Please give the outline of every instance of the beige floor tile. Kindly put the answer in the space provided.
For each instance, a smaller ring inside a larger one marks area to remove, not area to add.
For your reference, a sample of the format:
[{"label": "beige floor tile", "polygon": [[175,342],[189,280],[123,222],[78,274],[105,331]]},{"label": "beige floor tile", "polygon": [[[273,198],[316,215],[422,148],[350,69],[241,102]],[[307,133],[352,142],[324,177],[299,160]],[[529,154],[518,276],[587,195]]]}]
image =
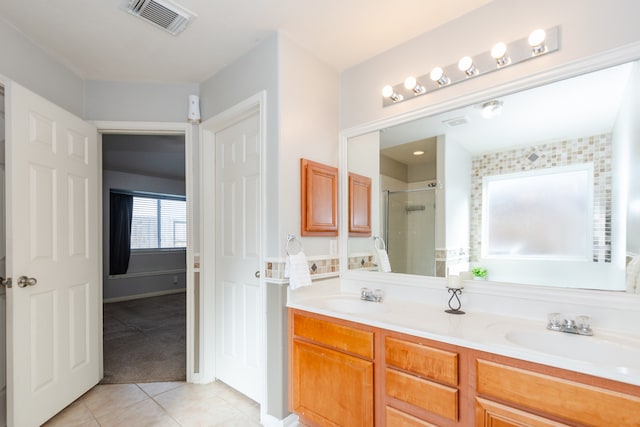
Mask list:
[{"label": "beige floor tile", "polygon": [[70,405],[42,426],[51,427],[83,427],[98,426],[98,425],[93,416],[85,404],[79,401],[76,401]]},{"label": "beige floor tile", "polygon": [[119,410],[115,410],[111,413],[97,418],[98,423],[102,427],[121,427],[125,426],[146,427],[180,427],[156,402],[151,399],[147,399],[130,406],[125,409]]},{"label": "beige floor tile", "polygon": [[108,385],[99,385],[93,388],[80,399],[80,402],[84,403],[89,410],[96,419],[111,413],[115,410],[123,410],[130,406],[149,398],[136,384],[110,384]]},{"label": "beige floor tile", "polygon": [[230,404],[229,405],[241,411],[251,419],[255,420],[259,420],[260,414],[260,409],[258,403],[232,388],[227,387],[227,389],[221,392],[218,396]]},{"label": "beige floor tile", "polygon": [[155,398],[158,402],[168,413],[173,418],[183,427],[201,427],[216,426],[224,422],[228,422],[232,420],[247,418],[242,412],[231,406],[224,400],[218,397],[214,396],[206,398],[182,400],[171,397],[166,397],[166,393]]},{"label": "beige floor tile", "polygon": [[191,384],[187,383],[182,386],[154,396],[155,400],[162,404],[165,408],[173,402],[196,401],[203,399],[207,399],[218,395],[226,390],[227,386],[218,382],[204,385],[198,384]]},{"label": "beige floor tile", "polygon": [[260,427],[261,425],[259,421],[255,421],[248,418],[242,417],[235,419],[230,420],[214,425],[217,427]]},{"label": "beige floor tile", "polygon": [[170,390],[186,385],[186,382],[156,382],[154,383],[138,383],[137,385],[147,394],[152,397],[156,396]]}]

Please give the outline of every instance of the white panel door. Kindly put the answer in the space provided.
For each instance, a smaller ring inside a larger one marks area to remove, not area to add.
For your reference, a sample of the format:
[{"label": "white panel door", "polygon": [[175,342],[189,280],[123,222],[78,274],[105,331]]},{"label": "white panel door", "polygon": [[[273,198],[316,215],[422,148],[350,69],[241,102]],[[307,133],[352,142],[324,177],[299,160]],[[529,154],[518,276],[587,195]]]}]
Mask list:
[{"label": "white panel door", "polygon": [[257,113],[215,134],[216,152],[216,265],[216,377],[256,401],[260,401],[261,377],[259,368],[261,315],[259,279],[255,273],[260,270],[260,156],[259,117]]},{"label": "white panel door", "polygon": [[[5,215],[5,156],[4,156],[5,142],[4,95],[0,96],[0,277],[6,277],[6,238]],[[6,386],[6,293],[4,287],[0,286],[0,426],[6,426],[6,397],[7,393]]]},{"label": "white panel door", "polygon": [[[40,425],[99,382],[99,344],[102,336],[99,268],[97,132],[96,128],[18,85],[11,83],[6,88],[7,122],[6,161],[7,199],[7,273],[13,280],[13,287],[7,290],[7,409],[9,426],[27,427]],[[23,287],[19,286],[20,276],[37,279]]]}]

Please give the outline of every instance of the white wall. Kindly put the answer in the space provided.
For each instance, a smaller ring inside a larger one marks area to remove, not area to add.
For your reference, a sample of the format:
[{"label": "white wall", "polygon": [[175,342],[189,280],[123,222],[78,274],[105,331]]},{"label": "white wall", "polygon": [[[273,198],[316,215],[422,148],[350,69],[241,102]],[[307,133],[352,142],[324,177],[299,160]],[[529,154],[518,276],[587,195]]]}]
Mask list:
[{"label": "white wall", "polygon": [[279,252],[278,237],[279,231],[275,225],[278,224],[278,217],[279,115],[278,66],[278,34],[275,33],[263,41],[251,51],[201,84],[200,91],[201,117],[203,121],[223,112],[256,94],[264,90],[267,94],[266,106],[267,110],[266,138],[267,142],[267,152],[262,154],[267,158],[268,168],[262,179],[266,179],[267,223],[273,226],[266,230],[267,240],[267,256],[276,256]]},{"label": "white wall", "polygon": [[471,155],[458,143],[449,137],[444,145],[444,175],[443,188],[445,203],[445,247],[450,249],[461,248],[469,248],[470,224],[471,168],[472,162]]},{"label": "white wall", "polygon": [[[535,2],[524,0],[495,0],[487,5],[347,70],[341,74],[340,113],[341,129],[346,129],[376,120],[445,102],[455,102],[455,98],[461,95],[477,92],[497,85],[572,62],[640,39],[640,27],[637,23],[637,18],[640,14],[640,3],[636,0],[615,0],[611,1],[593,0],[539,0]],[[433,67],[454,64],[464,55],[472,55],[487,51],[498,41],[503,40],[507,42],[525,37],[535,28],[548,28],[560,24],[560,51],[443,89],[415,99],[384,108],[382,104],[381,90],[384,85],[401,83],[409,74],[427,74]]]},{"label": "white wall", "polygon": [[[287,233],[291,233],[300,236],[300,158],[304,158],[317,162],[337,167],[338,163],[338,133],[339,75],[337,71],[319,60],[285,36],[279,37],[279,86],[280,130],[278,170],[279,176],[279,188],[278,241],[279,253],[283,256]],[[329,254],[329,242],[337,237],[303,237],[302,242],[306,256]]]},{"label": "white wall", "polygon": [[25,37],[9,23],[0,17],[0,74],[35,92],[78,116],[82,118],[83,108],[83,82],[81,78],[68,68],[63,65]]},{"label": "white wall", "polygon": [[89,81],[84,81],[84,119],[89,120],[116,121],[186,122],[187,122],[188,110],[188,96],[192,94],[199,95],[199,85],[195,83],[158,83],[134,82]]},{"label": "white wall", "polygon": [[[109,193],[110,189],[152,192],[168,194],[185,195],[185,181],[177,180],[104,170],[103,176],[103,299],[110,299],[128,297],[150,293],[179,290],[186,287],[185,281],[186,273],[175,273],[160,275],[148,275],[136,277],[109,278]],[[184,251],[158,253],[132,254],[128,273],[149,273],[169,270],[186,269],[186,256]],[[178,284],[173,284],[173,276],[178,276]]]}]

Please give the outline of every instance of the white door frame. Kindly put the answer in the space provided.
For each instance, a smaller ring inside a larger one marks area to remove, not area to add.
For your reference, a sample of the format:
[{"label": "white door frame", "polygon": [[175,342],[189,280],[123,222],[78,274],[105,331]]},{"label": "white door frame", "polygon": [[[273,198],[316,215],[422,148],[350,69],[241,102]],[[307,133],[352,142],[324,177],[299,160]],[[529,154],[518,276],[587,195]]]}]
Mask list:
[{"label": "white door frame", "polygon": [[[259,402],[263,416],[266,409],[266,294],[264,272],[264,256],[266,248],[266,186],[267,156],[266,119],[267,115],[266,98],[266,91],[261,91],[208,120],[201,124],[200,145],[200,173],[201,229],[201,287],[200,291],[201,303],[201,319],[202,344],[200,348],[201,374],[204,382],[215,381],[215,354],[215,244],[215,197],[206,196],[215,188],[215,136],[217,132],[257,112],[259,116],[260,130],[259,134],[261,154],[259,175],[261,180],[260,211],[260,248],[259,261],[261,276],[259,281],[261,313],[259,315],[263,322],[263,326],[260,330],[260,364],[259,369],[262,394]],[[205,188],[205,183],[214,183],[211,187]]]},{"label": "white door frame", "polygon": [[[185,139],[185,184],[187,208],[187,234],[186,267],[186,362],[187,370],[186,374],[187,382],[199,382],[200,373],[194,372],[194,354],[195,342],[194,315],[195,311],[194,298],[194,252],[193,248],[194,236],[194,202],[195,190],[193,186],[194,182],[193,159],[193,125],[187,123],[173,122],[94,121],[89,121],[98,128],[98,144],[99,192],[99,212],[103,212],[102,201],[102,134],[183,134]],[[103,356],[101,358],[101,376],[103,376]],[[100,256],[102,260],[102,240],[100,246]],[[102,344],[104,340],[100,339],[101,347],[100,352],[102,356]],[[202,342],[202,331],[199,338],[199,342]]]}]

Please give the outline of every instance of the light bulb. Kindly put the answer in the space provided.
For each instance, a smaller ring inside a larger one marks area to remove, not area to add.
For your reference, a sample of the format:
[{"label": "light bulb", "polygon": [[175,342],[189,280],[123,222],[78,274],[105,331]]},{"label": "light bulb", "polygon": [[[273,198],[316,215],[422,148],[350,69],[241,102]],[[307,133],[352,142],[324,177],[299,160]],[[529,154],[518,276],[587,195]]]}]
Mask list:
[{"label": "light bulb", "polygon": [[398,102],[403,100],[403,96],[401,94],[395,93],[393,87],[389,85],[385,85],[382,91],[382,95],[384,98],[388,98],[392,100],[394,102]]},{"label": "light bulb", "polygon": [[510,64],[510,59],[507,55],[507,47],[505,43],[499,42],[494,45],[491,50],[491,56],[496,60],[496,64],[500,67]]},{"label": "light bulb", "polygon": [[435,67],[437,68],[433,68],[430,74],[430,78],[440,86],[442,86],[446,85],[450,82],[449,78],[445,75],[443,69],[439,67]]},{"label": "light bulb", "polygon": [[404,82],[404,87],[408,90],[413,90],[417,85],[417,81],[415,77],[411,76],[410,76],[406,78]]},{"label": "light bulb", "polygon": [[410,76],[405,79],[404,83],[404,87],[408,90],[409,90],[413,91],[416,96],[425,92],[425,88],[421,85],[418,83],[416,78],[412,76]]},{"label": "light bulb", "polygon": [[462,58],[459,60],[458,65],[459,70],[464,72],[467,76],[468,77],[470,77],[476,74],[477,70],[475,66],[471,57],[470,56],[466,56]]},{"label": "light bulb", "polygon": [[436,81],[436,82],[442,78],[444,74],[443,69],[439,67],[434,67],[430,73],[430,76],[431,80]]},{"label": "light bulb", "polygon": [[533,54],[536,55],[544,52],[546,48],[544,43],[546,38],[546,32],[542,29],[536,29],[530,34],[528,38],[528,42],[532,49]]},{"label": "light bulb", "polygon": [[491,50],[491,56],[495,59],[497,60],[504,57],[506,53],[507,49],[506,43],[500,42],[494,45]]},{"label": "light bulb", "polygon": [[424,151],[420,150],[418,150],[411,153],[415,156],[420,156],[424,154]]}]

